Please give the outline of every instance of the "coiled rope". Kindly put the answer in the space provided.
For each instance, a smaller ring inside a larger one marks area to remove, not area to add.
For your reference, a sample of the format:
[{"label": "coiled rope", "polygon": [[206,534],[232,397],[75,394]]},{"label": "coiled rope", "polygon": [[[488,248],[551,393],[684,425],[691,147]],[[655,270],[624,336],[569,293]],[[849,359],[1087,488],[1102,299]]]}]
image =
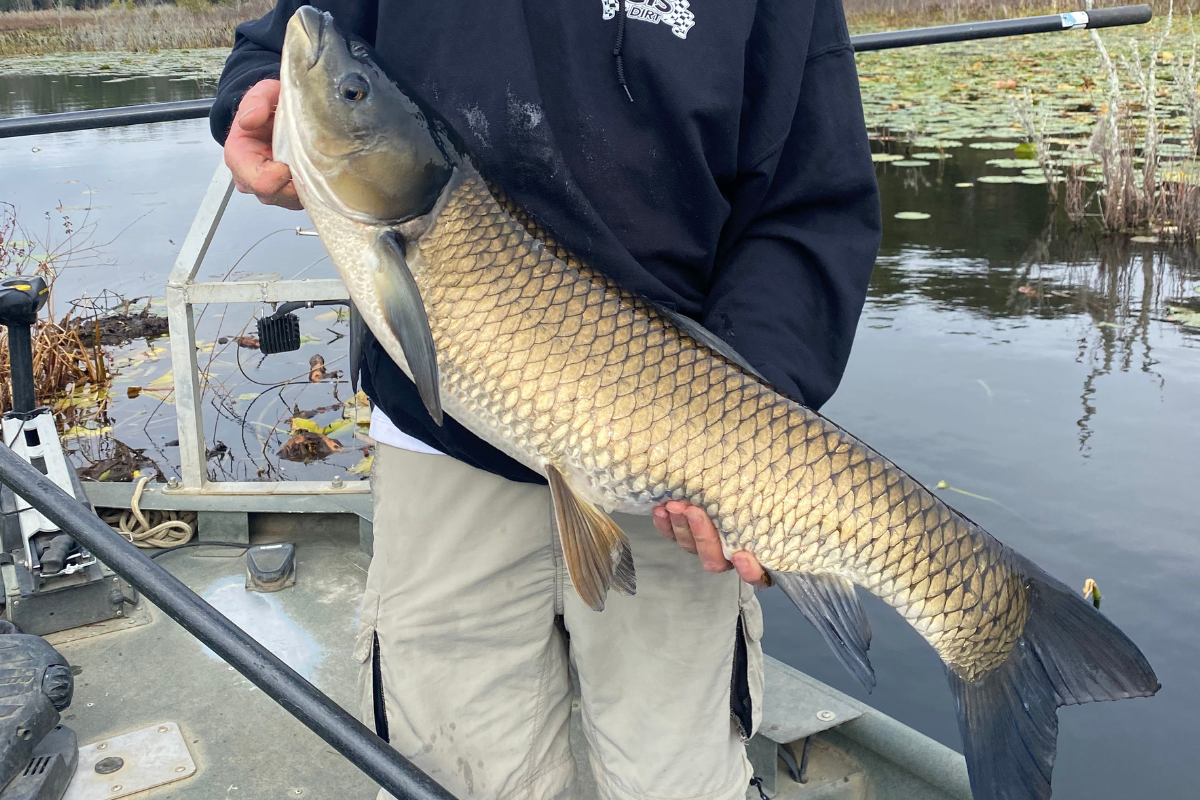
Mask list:
[{"label": "coiled rope", "polygon": [[101,519],[138,547],[148,549],[177,547],[191,540],[195,534],[197,519],[197,512],[165,510],[141,510],[139,504],[143,491],[150,478],[142,477],[138,482],[132,498],[130,510],[117,510],[101,515]]}]

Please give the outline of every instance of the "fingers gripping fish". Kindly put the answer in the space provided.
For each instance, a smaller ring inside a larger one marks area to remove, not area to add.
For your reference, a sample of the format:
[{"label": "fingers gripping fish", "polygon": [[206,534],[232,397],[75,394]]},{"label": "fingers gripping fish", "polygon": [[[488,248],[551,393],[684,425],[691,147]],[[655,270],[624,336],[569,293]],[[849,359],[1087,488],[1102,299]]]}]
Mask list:
[{"label": "fingers gripping fish", "polygon": [[297,189],[366,326],[415,383],[430,414],[440,423],[444,412],[510,456],[548,477],[555,521],[573,586],[584,601],[599,611],[608,591],[635,592],[634,564],[627,540],[607,512],[647,513],[669,498],[704,506],[730,551],[751,551],[853,673],[870,689],[875,679],[867,654],[871,631],[854,586],[873,592],[899,612],[941,656],[955,697],[973,789],[978,800],[1049,798],[1060,705],[1154,694],[1160,684],[1136,645],[1076,594],[954,510],[892,463],[828,420],[775,391],[721,341],[697,325],[624,290],[576,257],[483,178],[453,132],[414,96],[387,78],[361,43],[349,43],[327,15],[303,6],[288,23],[275,134],[277,157],[290,165]]}]

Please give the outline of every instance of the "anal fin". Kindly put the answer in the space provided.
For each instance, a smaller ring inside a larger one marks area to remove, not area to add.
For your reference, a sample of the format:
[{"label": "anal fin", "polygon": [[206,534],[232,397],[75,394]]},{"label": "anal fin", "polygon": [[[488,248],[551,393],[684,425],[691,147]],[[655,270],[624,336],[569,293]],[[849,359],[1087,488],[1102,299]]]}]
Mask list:
[{"label": "anal fin", "polygon": [[851,581],[829,573],[796,573],[770,572],[771,579],[779,585],[830,646],[838,660],[871,692],[877,683],[867,654],[872,634],[869,622]]},{"label": "anal fin", "polygon": [[552,498],[553,522],[558,532],[567,569],[573,585],[580,598],[595,611],[603,610],[609,587],[621,594],[633,595],[637,589],[631,550],[626,535],[608,515],[575,493],[559,470],[550,464],[546,470]]}]

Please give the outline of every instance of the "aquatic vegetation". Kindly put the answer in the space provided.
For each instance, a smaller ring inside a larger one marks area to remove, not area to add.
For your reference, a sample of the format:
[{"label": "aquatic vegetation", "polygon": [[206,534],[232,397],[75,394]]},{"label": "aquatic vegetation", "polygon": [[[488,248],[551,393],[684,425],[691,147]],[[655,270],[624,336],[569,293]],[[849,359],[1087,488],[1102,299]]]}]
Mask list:
[{"label": "aquatic vegetation", "polygon": [[[48,233],[40,237],[30,233],[18,220],[16,209],[10,204],[0,202],[0,276],[8,276],[36,274],[44,278],[51,289],[48,315],[33,327],[32,335],[35,394],[40,398],[61,398],[87,386],[88,390],[101,389],[92,408],[99,415],[107,405],[108,371],[103,353],[99,346],[86,346],[80,337],[78,325],[69,312],[58,321],[53,316],[53,283],[63,269],[80,255],[92,255],[96,248],[91,239],[94,228],[86,223],[78,228],[65,214],[61,219],[62,238],[52,239],[51,215],[47,212]],[[12,408],[10,360],[7,329],[0,336],[0,412]],[[72,411],[80,406],[68,401],[66,408]],[[60,416],[60,424],[70,421]]]},{"label": "aquatic vegetation", "polygon": [[892,158],[892,150],[911,161],[913,147],[932,145],[946,150],[965,141],[970,149],[1012,154],[987,161],[996,173],[977,177],[977,184],[1043,184],[1054,201],[1063,193],[1067,217],[1076,225],[1093,218],[1106,231],[1129,233],[1149,232],[1158,237],[1194,241],[1200,234],[1200,106],[1197,38],[1191,23],[1180,26],[1169,3],[1152,25],[1104,32],[1076,32],[862,54],[858,60],[866,121],[885,151],[874,156],[879,163],[906,164]]}]

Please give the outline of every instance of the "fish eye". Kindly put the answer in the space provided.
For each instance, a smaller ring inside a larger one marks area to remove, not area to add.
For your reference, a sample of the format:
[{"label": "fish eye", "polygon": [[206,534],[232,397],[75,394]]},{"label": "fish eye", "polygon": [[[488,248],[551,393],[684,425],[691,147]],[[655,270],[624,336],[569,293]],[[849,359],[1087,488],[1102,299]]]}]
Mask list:
[{"label": "fish eye", "polygon": [[338,91],[342,98],[349,101],[360,101],[366,98],[369,92],[369,85],[363,76],[355,74],[346,78],[340,85]]}]

